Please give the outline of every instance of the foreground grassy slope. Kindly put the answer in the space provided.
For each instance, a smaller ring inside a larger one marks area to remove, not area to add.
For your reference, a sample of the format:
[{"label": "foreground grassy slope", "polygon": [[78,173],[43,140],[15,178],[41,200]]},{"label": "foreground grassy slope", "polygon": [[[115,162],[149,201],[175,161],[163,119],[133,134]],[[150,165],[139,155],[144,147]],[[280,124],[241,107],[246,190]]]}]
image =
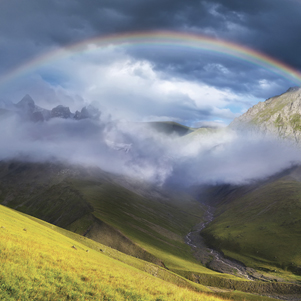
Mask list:
[{"label": "foreground grassy slope", "polygon": [[[200,265],[194,258],[189,246],[185,244],[184,237],[196,223],[200,222],[205,208],[192,198],[185,195],[166,193],[151,187],[141,187],[140,183],[137,187],[114,177],[98,169],[64,166],[57,164],[37,164],[17,162],[0,162],[0,202],[5,205],[75,232],[131,255],[166,267],[172,270],[180,270],[198,273],[206,273],[220,278],[220,273],[214,272]],[[223,276],[231,279],[236,278],[231,276]],[[126,188],[122,186],[131,186]]]},{"label": "foreground grassy slope", "polygon": [[[210,244],[221,250],[227,255],[243,262],[248,266],[280,274],[283,277],[287,277],[301,282],[301,185],[300,181],[301,169],[299,166],[273,179],[260,184],[255,185],[250,189],[245,188],[231,189],[220,198],[221,203],[217,206],[216,217],[203,232]],[[236,193],[240,189],[242,193]]]},{"label": "foreground grassy slope", "polygon": [[[194,284],[189,285],[186,280],[186,288],[182,288],[152,276],[107,256],[105,247],[88,240],[79,242],[79,235],[76,240],[59,233],[58,228],[35,220],[0,205],[0,266],[0,299],[5,300],[54,300],[63,299],[86,300],[221,300],[192,290],[201,290],[205,288]],[[148,264],[149,269],[155,274],[155,266]],[[118,257],[118,251],[110,250],[114,256]],[[141,264],[140,260],[132,258],[131,261],[137,261],[137,265]],[[69,233],[70,237],[77,235]],[[99,246],[103,248],[101,253]]]}]

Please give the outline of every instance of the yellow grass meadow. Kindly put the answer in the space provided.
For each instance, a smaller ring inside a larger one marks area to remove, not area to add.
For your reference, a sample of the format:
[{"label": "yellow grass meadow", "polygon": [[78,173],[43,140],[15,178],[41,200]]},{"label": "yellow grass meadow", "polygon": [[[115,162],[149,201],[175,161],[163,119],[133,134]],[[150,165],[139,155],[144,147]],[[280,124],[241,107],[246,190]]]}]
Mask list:
[{"label": "yellow grass meadow", "polygon": [[83,244],[52,229],[26,216],[8,208],[0,206],[0,300],[115,300],[195,300],[214,301],[223,299],[185,288],[164,281],[119,261],[109,257],[99,250],[92,249]]}]

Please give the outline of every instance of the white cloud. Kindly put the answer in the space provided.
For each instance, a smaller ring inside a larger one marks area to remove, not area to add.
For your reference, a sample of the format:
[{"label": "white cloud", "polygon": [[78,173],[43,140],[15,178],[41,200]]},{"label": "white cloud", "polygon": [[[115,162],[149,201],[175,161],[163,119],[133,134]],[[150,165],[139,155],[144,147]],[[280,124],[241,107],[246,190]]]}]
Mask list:
[{"label": "white cloud", "polygon": [[108,111],[117,118],[131,120],[146,120],[156,116],[161,120],[164,115],[170,120],[195,120],[210,120],[218,118],[229,121],[236,116],[229,108],[229,103],[238,103],[242,95],[237,95],[229,90],[221,90],[200,82],[195,82],[183,79],[169,77],[161,71],[156,71],[150,62],[142,60],[134,60],[124,53],[120,47],[109,46],[100,49],[91,44],[85,51],[68,55],[57,61],[49,62],[34,72],[31,76],[19,80],[19,86],[18,93],[11,92],[16,102],[26,93],[32,94],[38,105],[51,106],[62,104],[70,106],[73,111],[88,103],[94,103],[104,110]]}]

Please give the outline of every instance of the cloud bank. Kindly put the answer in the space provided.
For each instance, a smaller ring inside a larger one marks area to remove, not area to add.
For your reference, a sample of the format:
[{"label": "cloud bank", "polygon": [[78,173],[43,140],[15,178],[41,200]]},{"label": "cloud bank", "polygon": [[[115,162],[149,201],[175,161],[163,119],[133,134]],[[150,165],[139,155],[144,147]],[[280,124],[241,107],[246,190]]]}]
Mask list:
[{"label": "cloud bank", "polygon": [[95,121],[87,119],[78,121],[58,118],[54,118],[46,122],[37,123],[25,122],[15,115],[0,119],[0,125],[3,130],[0,135],[1,144],[0,155],[0,160],[17,159],[28,160],[36,162],[53,161],[60,161],[89,166],[97,166],[108,172],[115,173],[159,185],[178,185],[187,186],[204,183],[230,183],[240,184],[269,176],[285,168],[290,167],[292,163],[300,161],[301,157],[299,149],[272,138],[241,135],[228,129],[210,130],[199,130],[200,134],[194,133],[180,137],[175,134],[171,135],[166,135],[155,130],[147,124],[140,123]]}]

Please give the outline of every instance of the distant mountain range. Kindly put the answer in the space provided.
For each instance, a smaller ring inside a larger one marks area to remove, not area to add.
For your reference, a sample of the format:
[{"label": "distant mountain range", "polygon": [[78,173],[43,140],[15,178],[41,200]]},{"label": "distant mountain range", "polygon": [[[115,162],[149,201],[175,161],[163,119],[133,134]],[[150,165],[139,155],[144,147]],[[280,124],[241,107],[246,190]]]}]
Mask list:
[{"label": "distant mountain range", "polygon": [[0,104],[0,115],[11,114],[16,114],[23,118],[23,119],[28,120],[35,122],[45,121],[54,118],[59,118],[80,120],[89,118],[90,119],[98,120],[101,114],[99,110],[91,105],[86,106],[81,109],[81,111],[77,111],[73,114],[67,106],[59,105],[50,110],[37,106],[31,96],[27,94],[16,104],[8,101],[2,101]]},{"label": "distant mountain range", "polygon": [[[9,101],[0,100],[0,116],[9,115],[16,115],[20,116],[24,120],[38,122],[47,121],[53,118],[58,118],[80,120],[84,119],[99,120],[101,115],[101,111],[91,105],[85,106],[79,111],[77,110],[74,114],[70,110],[68,106],[59,105],[50,110],[41,107],[35,104],[35,102],[30,95],[26,94],[18,103],[15,104]],[[144,125],[149,127],[160,133],[167,135],[171,135],[175,134],[179,136],[183,136],[192,132],[196,129],[191,128],[173,121],[159,121],[157,122],[147,122],[133,123],[136,127],[139,123],[139,125],[144,126]]]}]

